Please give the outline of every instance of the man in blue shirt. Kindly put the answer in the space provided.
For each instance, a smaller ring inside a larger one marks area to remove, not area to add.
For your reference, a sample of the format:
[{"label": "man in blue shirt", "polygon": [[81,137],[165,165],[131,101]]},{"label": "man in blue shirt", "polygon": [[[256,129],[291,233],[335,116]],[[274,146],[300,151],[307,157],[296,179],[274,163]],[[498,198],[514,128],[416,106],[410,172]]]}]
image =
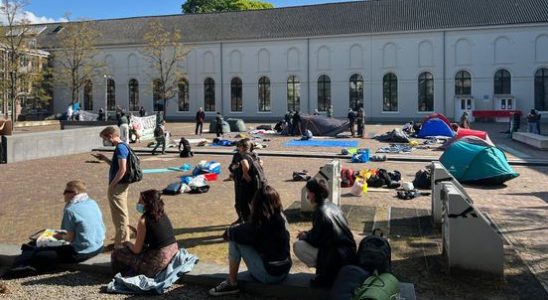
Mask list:
[{"label": "man in blue shirt", "polygon": [[75,180],[67,183],[63,194],[66,205],[65,205],[61,227],[62,230],[56,232],[53,236],[57,241],[53,240],[57,246],[40,246],[40,243],[34,243],[24,244],[22,247],[23,252],[15,261],[13,267],[8,274],[16,276],[22,271],[25,272],[50,269],[54,269],[58,263],[77,263],[93,257],[102,252],[103,248],[103,242],[105,238],[105,227],[103,223],[102,214],[96,202],[87,195],[85,182]]},{"label": "man in blue shirt", "polygon": [[127,170],[127,161],[129,153],[129,145],[122,142],[118,131],[114,126],[109,126],[101,131],[100,136],[105,142],[108,142],[115,146],[115,150],[111,159],[100,153],[94,154],[94,156],[110,164],[109,175],[108,198],[113,222],[115,230],[114,249],[123,248],[123,243],[130,240],[129,225],[129,217],[127,205],[127,197],[130,184],[121,182]]}]

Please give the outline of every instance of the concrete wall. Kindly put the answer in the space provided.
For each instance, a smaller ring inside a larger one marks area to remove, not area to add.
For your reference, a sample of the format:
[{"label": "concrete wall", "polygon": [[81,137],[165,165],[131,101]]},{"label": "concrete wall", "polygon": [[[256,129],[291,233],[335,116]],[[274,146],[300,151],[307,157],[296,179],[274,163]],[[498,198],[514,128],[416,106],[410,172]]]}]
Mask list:
[{"label": "concrete wall", "polygon": [[[539,69],[548,67],[548,53],[544,47],[548,42],[548,26],[544,24],[517,26],[500,26],[425,32],[411,32],[388,34],[343,35],[307,38],[202,43],[189,45],[192,49],[186,58],[178,63],[178,68],[184,72],[189,84],[189,111],[178,111],[177,96],[168,101],[167,112],[168,120],[181,119],[193,119],[197,108],[204,105],[204,80],[211,77],[215,82],[215,111],[205,112],[209,120],[213,118],[216,111],[221,111],[225,117],[243,118],[247,120],[278,119],[287,112],[287,78],[294,74],[300,81],[300,111],[311,113],[317,106],[318,77],[328,75],[331,81],[331,102],[334,107],[335,117],[345,118],[349,105],[349,78],[354,74],[360,74],[364,80],[364,106],[368,120],[389,121],[419,119],[430,113],[418,110],[418,76],[423,72],[431,72],[434,78],[434,111],[445,113],[448,117],[459,119],[461,113],[455,109],[455,74],[462,70],[470,72],[472,79],[472,95],[477,110],[494,110],[494,97],[493,78],[496,71],[506,69],[511,73],[511,96],[515,97],[515,108],[526,112],[534,106],[534,74]],[[96,57],[98,61],[107,65],[106,73],[116,81],[116,103],[127,108],[129,104],[128,81],[133,78],[139,81],[139,100],[149,113],[153,111],[152,94],[152,71],[136,45],[119,45],[101,49],[102,53]],[[394,73],[398,80],[398,111],[383,111],[383,76],[389,72]],[[266,112],[258,110],[258,79],[267,75],[271,84],[271,110]],[[239,77],[242,81],[242,98],[243,108],[241,112],[231,112],[230,85],[233,77]],[[94,113],[105,104],[105,80],[102,75],[93,80]],[[69,91],[58,84],[55,88],[55,112],[64,112],[70,100]]]},{"label": "concrete wall", "polygon": [[89,128],[81,128],[70,130],[51,131],[12,135],[13,136],[5,136],[5,144],[7,163],[8,163],[48,157],[53,157],[88,152],[95,148],[104,146],[102,140],[99,136],[100,131],[105,127],[91,127]]}]

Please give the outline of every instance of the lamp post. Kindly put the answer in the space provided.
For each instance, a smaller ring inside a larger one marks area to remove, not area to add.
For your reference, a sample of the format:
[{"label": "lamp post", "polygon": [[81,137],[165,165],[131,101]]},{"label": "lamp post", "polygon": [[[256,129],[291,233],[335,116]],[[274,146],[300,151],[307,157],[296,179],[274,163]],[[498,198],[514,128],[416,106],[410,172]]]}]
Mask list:
[{"label": "lamp post", "polygon": [[104,121],[108,121],[108,81],[111,77],[110,76],[105,74],[104,76],[105,80],[105,114]]}]

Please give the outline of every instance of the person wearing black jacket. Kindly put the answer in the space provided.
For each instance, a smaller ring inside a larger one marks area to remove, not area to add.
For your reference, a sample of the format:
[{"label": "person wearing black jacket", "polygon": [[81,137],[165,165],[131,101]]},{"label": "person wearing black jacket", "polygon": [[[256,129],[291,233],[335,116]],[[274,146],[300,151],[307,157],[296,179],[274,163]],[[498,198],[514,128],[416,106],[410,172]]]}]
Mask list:
[{"label": "person wearing black jacket", "polygon": [[308,231],[299,232],[297,241],[293,244],[293,249],[296,256],[309,267],[315,267],[317,276],[311,282],[311,286],[331,286],[340,268],[354,262],[356,253],[356,244],[347,222],[342,212],[338,206],[325,200],[329,193],[327,188],[323,182],[320,182],[315,179],[311,179],[306,183],[307,194],[307,198],[314,207],[312,225],[312,229]]},{"label": "person wearing black jacket", "polygon": [[203,125],[203,123],[205,119],[205,112],[204,112],[202,107],[200,107],[196,114],[196,116],[195,118],[196,122],[195,135],[202,135]]},{"label": "person wearing black jacket", "polygon": [[265,186],[253,202],[251,221],[231,226],[222,237],[229,242],[229,271],[228,278],[217,286],[209,290],[209,295],[218,296],[239,293],[239,288],[237,282],[237,275],[242,257],[252,277],[263,283],[277,283],[283,281],[287,276],[292,265],[290,250],[288,226],[287,221],[283,213],[283,208],[278,192],[270,186]]}]

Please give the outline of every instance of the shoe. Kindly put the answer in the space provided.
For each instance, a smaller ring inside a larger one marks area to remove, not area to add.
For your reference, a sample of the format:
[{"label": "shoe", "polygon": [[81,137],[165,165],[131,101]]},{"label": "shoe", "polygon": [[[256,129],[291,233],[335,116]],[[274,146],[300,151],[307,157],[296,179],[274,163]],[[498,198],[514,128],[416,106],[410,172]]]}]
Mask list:
[{"label": "shoe", "polygon": [[216,287],[209,290],[209,294],[212,296],[219,296],[233,294],[239,293],[239,288],[237,284],[233,285],[228,282],[228,280],[226,280],[217,285]]}]

